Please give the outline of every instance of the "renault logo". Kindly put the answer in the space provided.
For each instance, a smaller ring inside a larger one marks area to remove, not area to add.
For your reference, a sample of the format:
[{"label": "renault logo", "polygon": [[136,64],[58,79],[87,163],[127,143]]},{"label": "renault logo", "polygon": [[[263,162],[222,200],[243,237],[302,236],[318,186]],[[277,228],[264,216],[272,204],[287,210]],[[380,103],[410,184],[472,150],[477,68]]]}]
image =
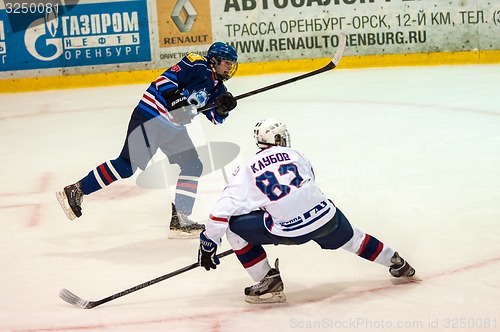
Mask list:
[{"label": "renault logo", "polygon": [[[189,32],[191,29],[197,17],[197,13],[195,9],[189,0],[177,0],[171,13],[171,17],[174,23],[180,32]],[[185,16],[184,20],[182,16]]]}]

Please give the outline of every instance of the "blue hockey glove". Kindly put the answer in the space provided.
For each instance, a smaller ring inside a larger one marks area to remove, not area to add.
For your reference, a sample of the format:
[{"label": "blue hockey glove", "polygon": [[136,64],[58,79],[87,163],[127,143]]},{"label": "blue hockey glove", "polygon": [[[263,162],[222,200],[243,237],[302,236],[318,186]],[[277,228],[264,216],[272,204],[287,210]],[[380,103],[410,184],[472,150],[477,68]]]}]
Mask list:
[{"label": "blue hockey glove", "polygon": [[189,106],[188,98],[180,91],[176,91],[169,94],[166,99],[168,110],[172,116],[174,121],[178,124],[183,125],[189,124],[192,120],[193,116],[191,109]]},{"label": "blue hockey glove", "polygon": [[217,98],[217,102],[221,105],[215,108],[216,113],[221,116],[227,116],[230,111],[234,109],[237,105],[237,101],[235,97],[229,92],[224,92],[221,96]]},{"label": "blue hockey glove", "polygon": [[216,269],[216,265],[220,264],[220,259],[216,256],[217,244],[206,236],[205,231],[200,234],[200,244],[198,254],[198,264],[203,267],[208,271],[211,269]]}]

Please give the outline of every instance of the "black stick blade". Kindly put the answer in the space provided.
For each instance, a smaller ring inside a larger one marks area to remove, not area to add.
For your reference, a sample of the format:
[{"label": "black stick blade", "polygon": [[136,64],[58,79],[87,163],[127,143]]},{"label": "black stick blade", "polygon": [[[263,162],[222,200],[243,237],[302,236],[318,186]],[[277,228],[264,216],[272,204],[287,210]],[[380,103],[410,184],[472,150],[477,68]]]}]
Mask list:
[{"label": "black stick blade", "polygon": [[[197,262],[177,270],[156,278],[130,288],[107,297],[100,300],[94,301],[90,301],[84,300],[66,289],[62,289],[59,294],[59,297],[66,302],[80,308],[85,309],[90,309],[98,306],[126,295],[139,290],[150,286],[159,282],[196,268],[199,267],[199,263]],[[227,250],[216,256],[220,258],[230,255],[235,251],[231,249]]]}]

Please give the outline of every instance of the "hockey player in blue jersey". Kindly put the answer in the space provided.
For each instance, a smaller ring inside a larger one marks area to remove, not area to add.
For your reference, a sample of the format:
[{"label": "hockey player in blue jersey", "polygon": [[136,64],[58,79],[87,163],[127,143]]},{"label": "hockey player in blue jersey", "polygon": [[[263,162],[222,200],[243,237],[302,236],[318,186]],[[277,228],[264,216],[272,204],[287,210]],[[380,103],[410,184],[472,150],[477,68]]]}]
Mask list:
[{"label": "hockey player in blue jersey", "polygon": [[216,104],[217,106],[202,112],[205,117],[214,124],[222,124],[228,115],[237,105],[237,101],[223,84],[234,75],[237,69],[238,56],[234,48],[225,43],[217,42],[210,46],[206,56],[190,53],[178,63],[169,68],[153,82],[149,86],[131,116],[124,145],[117,159],[104,162],[96,167],[80,180],[63,188],[56,196],[69,220],[82,216],[82,205],[83,197],[101,189],[120,179],[131,177],[139,167],[143,171],[159,147],[168,158],[170,163],[179,165],[180,171],[177,182],[175,198],[173,202],[169,238],[188,237],[197,237],[206,226],[194,222],[188,217],[192,212],[197,190],[198,180],[202,173],[203,167],[186,127],[198,113],[196,109],[206,105]]},{"label": "hockey player in blue jersey", "polygon": [[200,243],[198,255],[199,264],[208,270],[215,269],[219,261],[216,250],[224,233],[238,259],[254,281],[258,283],[245,289],[246,301],[252,303],[284,302],[286,298],[277,260],[273,269],[270,265],[263,244],[283,245],[299,245],[313,240],[323,249],[336,249],[340,248],[366,259],[388,267],[391,275],[398,278],[410,278],[417,281],[414,268],[394,250],[374,237],[352,226],[348,220],[333,202],[325,196],[315,183],[315,177],[311,163],[302,153],[291,148],[289,134],[283,122],[272,119],[267,119],[257,123],[254,129],[254,138],[261,151],[238,166],[220,198],[213,207],[208,220],[206,230],[200,234]]}]

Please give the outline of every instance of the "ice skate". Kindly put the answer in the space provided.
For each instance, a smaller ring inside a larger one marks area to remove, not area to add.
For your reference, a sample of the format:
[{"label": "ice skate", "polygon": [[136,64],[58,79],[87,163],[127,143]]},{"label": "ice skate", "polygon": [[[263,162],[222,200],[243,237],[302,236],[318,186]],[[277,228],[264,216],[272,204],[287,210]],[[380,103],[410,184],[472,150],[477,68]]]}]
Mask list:
[{"label": "ice skate", "polygon": [[174,239],[183,239],[198,238],[200,233],[205,230],[205,225],[197,223],[189,219],[190,218],[186,215],[177,211],[174,204],[172,202],[172,214],[170,226],[169,238]]},{"label": "ice skate", "polygon": [[266,275],[259,283],[249,287],[246,287],[244,292],[246,296],[245,301],[249,303],[255,304],[266,303],[281,303],[286,301],[286,297],[283,291],[284,289],[284,285],[280,276],[279,265],[278,259],[276,259],[275,264],[275,268],[272,268]]},{"label": "ice skate", "polygon": [[402,278],[407,279],[411,281],[420,281],[422,280],[415,275],[415,269],[405,260],[399,256],[398,252],[395,252],[391,260],[392,265],[390,266],[389,271],[392,276],[396,278]]},{"label": "ice skate", "polygon": [[62,191],[56,192],[56,196],[62,208],[66,215],[70,220],[74,220],[76,217],[80,217],[82,214],[81,209],[81,205],[83,201],[83,192],[81,189],[80,181],[76,183],[64,187]]}]

